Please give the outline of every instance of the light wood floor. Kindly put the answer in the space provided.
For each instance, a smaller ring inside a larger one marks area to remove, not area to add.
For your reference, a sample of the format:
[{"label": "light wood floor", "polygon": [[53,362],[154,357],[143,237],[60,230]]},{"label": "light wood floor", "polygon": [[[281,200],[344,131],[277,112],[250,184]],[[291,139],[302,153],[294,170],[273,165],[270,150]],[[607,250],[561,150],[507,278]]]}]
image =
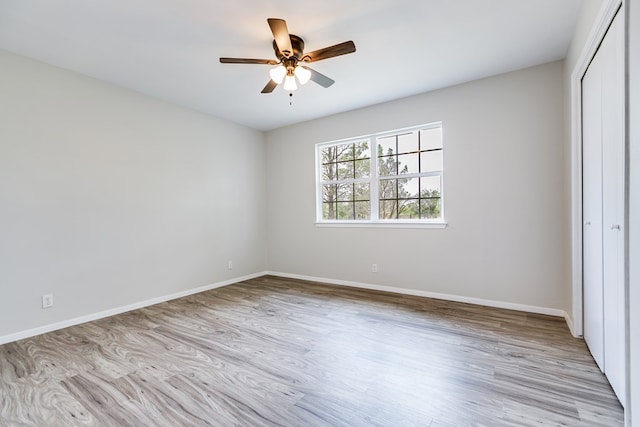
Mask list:
[{"label": "light wood floor", "polygon": [[623,412],[603,375],[599,372],[582,340],[572,338],[562,319],[505,310],[312,283],[267,276],[196,295],[0,346],[0,426],[130,425],[169,426],[197,425],[236,426],[282,425],[287,426],[415,426],[515,425],[520,426],[622,426]]}]

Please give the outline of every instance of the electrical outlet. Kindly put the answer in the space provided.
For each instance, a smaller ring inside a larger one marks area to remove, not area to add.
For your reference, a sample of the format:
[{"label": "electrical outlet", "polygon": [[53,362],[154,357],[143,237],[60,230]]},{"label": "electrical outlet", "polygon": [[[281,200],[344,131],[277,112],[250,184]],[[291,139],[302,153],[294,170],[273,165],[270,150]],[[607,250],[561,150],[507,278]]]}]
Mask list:
[{"label": "electrical outlet", "polygon": [[44,294],[46,295],[42,295],[42,307],[43,309],[52,307],[53,305],[53,294]]},{"label": "electrical outlet", "polygon": [[377,264],[373,263],[371,269],[372,273],[376,273],[378,272],[378,268]]},{"label": "electrical outlet", "polygon": [[233,268],[233,263],[230,259],[228,262],[228,270],[232,270]]}]

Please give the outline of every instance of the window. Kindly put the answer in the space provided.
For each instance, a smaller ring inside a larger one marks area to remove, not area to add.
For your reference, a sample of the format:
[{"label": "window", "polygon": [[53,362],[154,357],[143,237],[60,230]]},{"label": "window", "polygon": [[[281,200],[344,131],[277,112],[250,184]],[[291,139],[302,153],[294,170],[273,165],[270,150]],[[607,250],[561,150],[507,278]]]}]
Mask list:
[{"label": "window", "polygon": [[429,223],[443,223],[443,193],[442,189],[443,161],[442,128],[440,123],[334,142],[324,143],[316,145],[317,169],[317,221],[323,223],[341,222],[390,223],[406,222]]}]

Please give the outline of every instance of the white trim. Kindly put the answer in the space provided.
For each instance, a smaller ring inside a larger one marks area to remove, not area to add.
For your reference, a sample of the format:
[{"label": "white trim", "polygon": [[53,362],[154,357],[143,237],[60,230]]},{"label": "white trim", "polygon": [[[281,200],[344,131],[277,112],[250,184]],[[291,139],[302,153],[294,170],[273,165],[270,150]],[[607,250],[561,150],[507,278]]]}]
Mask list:
[{"label": "white trim", "polygon": [[501,308],[525,312],[568,318],[568,314],[564,310],[558,309],[491,300],[425,291],[365,283],[302,275],[270,271],[265,274],[287,278],[325,283],[343,286],[367,289],[429,298],[458,302],[497,308]]},{"label": "white trim", "polygon": [[248,280],[268,275],[358,288],[388,292],[471,304],[553,316],[562,317],[566,320],[570,330],[573,332],[573,325],[569,316],[564,310],[506,302],[425,291],[334,279],[270,271],[264,271],[212,284],[119,307],[23,331],[3,336],[0,336],[0,345],[39,335],[72,326],[93,321],[153,305]]},{"label": "white trim", "polygon": [[582,287],[583,281],[582,272],[583,268],[582,261],[582,233],[583,229],[582,210],[582,135],[581,106],[582,102],[581,81],[606,32],[623,0],[605,0],[602,5],[588,38],[571,75],[571,209],[572,273],[572,307],[571,332],[576,337],[581,337],[583,333],[583,294]]},{"label": "white trim", "polygon": [[[371,223],[379,221],[379,207],[380,203],[379,190],[379,186],[380,182],[378,178],[378,155],[377,157],[378,149],[378,145],[377,138],[372,136],[370,139],[370,147],[371,151],[370,162],[370,173],[371,177],[370,182],[370,221]],[[318,217],[318,222],[324,221],[322,216]]]},{"label": "white trim", "polygon": [[329,228],[333,227],[338,228],[413,228],[436,229],[443,229],[447,227],[447,222],[404,222],[391,220],[389,221],[331,221],[316,222],[314,226],[322,228]]},{"label": "white trim", "polygon": [[153,305],[202,292],[218,288],[258,277],[264,276],[266,272],[261,272],[231,279],[179,292],[142,301],[124,306],[111,309],[74,318],[3,336],[0,336],[0,345],[19,340],[50,332],[72,326],[104,318]]},{"label": "white trim", "polygon": [[316,146],[327,146],[347,142],[353,142],[360,140],[389,136],[398,134],[402,132],[411,132],[415,130],[428,129],[433,128],[442,127],[442,120],[434,122],[395,129],[377,132],[374,132],[367,134],[328,141],[316,143]]},{"label": "white trim", "polygon": [[575,332],[575,326],[573,321],[569,313],[565,312],[564,313],[564,318],[571,333],[573,337],[578,337],[578,336]]}]

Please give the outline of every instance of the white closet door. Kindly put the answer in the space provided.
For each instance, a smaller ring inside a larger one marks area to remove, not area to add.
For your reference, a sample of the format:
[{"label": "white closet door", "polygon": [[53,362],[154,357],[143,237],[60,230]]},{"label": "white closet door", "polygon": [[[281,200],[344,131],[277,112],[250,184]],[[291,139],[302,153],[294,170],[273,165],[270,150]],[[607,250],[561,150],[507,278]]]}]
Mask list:
[{"label": "white closet door", "polygon": [[600,49],[603,55],[602,84],[602,164],[603,186],[602,190],[603,214],[603,277],[604,299],[604,348],[605,360],[604,371],[621,402],[625,403],[625,334],[624,257],[624,212],[625,184],[624,107],[625,103],[624,82],[624,35],[622,17],[618,14],[608,31]]},{"label": "white closet door", "polygon": [[601,141],[602,131],[602,58],[596,55],[582,80],[583,163],[583,318],[583,328],[584,338],[599,368],[604,371],[604,308],[603,285],[603,246],[602,223],[602,145]]}]

